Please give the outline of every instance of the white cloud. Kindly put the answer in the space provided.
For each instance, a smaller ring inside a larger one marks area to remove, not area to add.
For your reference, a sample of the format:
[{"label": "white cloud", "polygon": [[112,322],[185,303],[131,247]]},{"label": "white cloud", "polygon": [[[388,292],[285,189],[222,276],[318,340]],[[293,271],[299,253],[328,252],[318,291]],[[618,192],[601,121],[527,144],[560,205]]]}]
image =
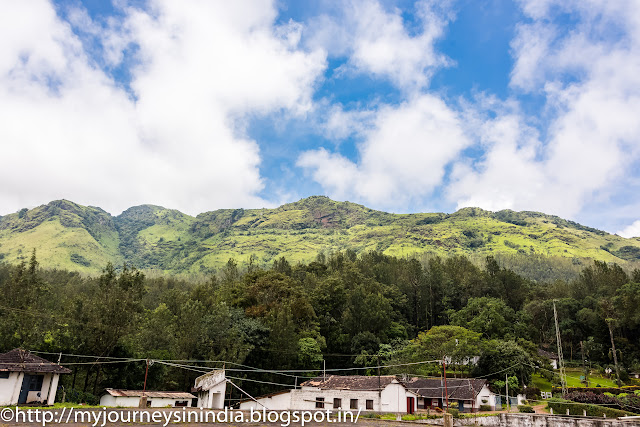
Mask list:
[{"label": "white cloud", "polygon": [[[449,193],[459,207],[473,205],[495,209],[539,210],[572,218],[603,193],[614,194],[616,188],[632,171],[632,164],[640,157],[640,122],[636,117],[640,107],[640,7],[637,2],[614,2],[616,6],[603,2],[546,2],[544,6],[533,1],[524,5],[534,22],[521,25],[513,45],[516,60],[511,82],[512,86],[525,91],[545,95],[547,102],[544,120],[548,121],[546,137],[538,142],[530,132],[495,132],[484,156],[476,165],[458,165]],[[501,122],[510,122],[512,129],[526,129],[525,123],[531,119],[518,112],[514,118],[503,112],[496,119],[486,121],[485,129]],[[569,32],[553,20],[558,10],[572,14],[579,22]]]},{"label": "white cloud", "polygon": [[343,72],[367,73],[376,77],[387,78],[399,88],[409,91],[426,87],[434,71],[450,63],[444,55],[435,50],[434,44],[443,34],[445,27],[452,18],[447,2],[443,3],[420,1],[415,4],[415,14],[419,22],[419,31],[413,31],[404,20],[400,10],[387,11],[380,2],[372,0],[346,2],[341,14],[336,17],[322,15],[311,22],[308,31],[307,44],[313,47],[321,47],[327,50],[330,55],[340,57],[349,57],[346,66],[342,68]]},{"label": "white cloud", "polygon": [[640,237],[640,220],[637,220],[623,229],[615,233],[625,238]]},{"label": "white cloud", "polygon": [[[262,188],[259,146],[245,136],[238,120],[248,113],[264,114],[284,109],[298,115],[310,109],[313,86],[325,68],[325,55],[319,51],[308,53],[296,47],[301,29],[294,23],[275,28],[276,11],[271,1],[233,3],[152,1],[149,10],[126,8],[122,22],[110,22],[100,31],[107,63],[116,66],[123,58],[123,49],[136,45],[136,67],[131,70],[133,97],[96,65],[68,23],[60,19],[49,2],[13,2],[0,16],[0,114],[4,120],[0,132],[4,159],[0,180],[10,184],[0,187],[0,197],[3,213],[61,198],[101,206],[115,213],[135,203],[156,203],[194,213],[219,207],[266,205],[256,195]],[[96,24],[82,11],[72,11],[70,20],[88,34],[97,35]]]},{"label": "white cloud", "polygon": [[358,147],[360,160],[356,163],[336,153],[331,153],[324,149],[308,151],[302,154],[298,161],[298,166],[305,168],[311,175],[331,196],[339,199],[354,198],[379,207],[394,208],[415,201],[419,201],[441,183],[445,173],[445,167],[470,143],[462,129],[461,117],[439,98],[433,95],[425,94],[412,99],[398,106],[383,106],[376,114],[375,125],[362,133],[363,140]]}]

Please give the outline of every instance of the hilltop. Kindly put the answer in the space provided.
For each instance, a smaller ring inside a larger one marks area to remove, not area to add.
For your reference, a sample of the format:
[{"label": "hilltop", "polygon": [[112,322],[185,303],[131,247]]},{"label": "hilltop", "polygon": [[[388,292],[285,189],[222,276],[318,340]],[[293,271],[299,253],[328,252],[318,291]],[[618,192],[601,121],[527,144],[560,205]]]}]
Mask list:
[{"label": "hilltop", "polygon": [[277,257],[284,256],[292,262],[313,260],[318,253],[350,249],[358,252],[374,250],[397,256],[421,256],[465,254],[476,258],[494,255],[507,261],[519,258],[518,265],[533,259],[555,259],[568,269],[575,264],[576,272],[585,261],[595,259],[617,263],[629,267],[640,264],[640,239],[627,239],[557,217],[537,212],[487,211],[477,208],[465,208],[451,214],[437,213],[393,214],[375,210],[350,202],[337,202],[323,196],[314,196],[272,209],[225,209],[202,213],[194,217],[172,209],[151,205],[131,207],[118,216],[113,216],[98,207],[86,206],[63,200],[0,217],[0,260],[14,264],[28,257],[32,248],[36,248],[41,266],[70,269],[90,274],[96,274],[110,261],[117,265],[127,262],[139,268],[172,274],[209,274],[232,258],[247,264],[251,256],[258,265],[268,265]]}]

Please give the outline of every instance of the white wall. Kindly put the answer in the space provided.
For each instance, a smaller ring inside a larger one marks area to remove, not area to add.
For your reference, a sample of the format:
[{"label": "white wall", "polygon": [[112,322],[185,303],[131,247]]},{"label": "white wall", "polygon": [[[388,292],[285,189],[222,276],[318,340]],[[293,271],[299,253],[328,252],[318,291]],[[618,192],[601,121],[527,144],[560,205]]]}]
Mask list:
[{"label": "white wall", "polygon": [[224,409],[224,399],[226,391],[226,379],[224,370],[217,370],[196,378],[194,387],[202,389],[198,394],[198,401],[197,406],[212,409]]},{"label": "white wall", "polygon": [[[338,410],[332,406],[335,397],[342,400],[342,410],[350,410],[366,412],[407,412],[407,396],[414,397],[414,411],[417,405],[417,396],[411,392],[408,392],[401,384],[390,384],[381,391],[335,390],[323,390],[313,387],[306,387],[271,396],[256,399],[259,403],[251,400],[240,403],[240,409],[247,410],[252,408],[261,410],[263,406],[270,410]],[[316,408],[316,397],[324,397],[324,408]],[[358,407],[353,410],[350,406],[351,399],[358,399]],[[366,409],[366,400],[373,400],[373,409]]]},{"label": "white wall", "polygon": [[100,402],[100,406],[115,407],[139,407],[140,397],[128,397],[120,396],[116,397],[109,394],[106,394],[101,397]]},{"label": "white wall", "polygon": [[[14,405],[18,404],[19,397],[25,373],[20,372],[11,372],[8,379],[0,379],[0,406]],[[26,403],[40,402],[51,405],[54,403],[59,378],[59,374],[53,374],[49,373],[44,375],[41,391],[29,391],[27,395],[27,399]],[[30,374],[34,376],[39,374]]]},{"label": "white wall", "polygon": [[281,393],[273,396],[258,398],[257,401],[252,400],[240,403],[240,409],[245,410],[249,410],[253,408],[255,410],[262,410],[263,406],[270,410],[287,410],[291,408],[291,399],[292,391],[290,391],[285,393]]},{"label": "white wall", "polygon": [[48,398],[48,405],[52,405],[55,403],[55,399],[60,375],[58,374],[54,374],[50,388],[50,392]]},{"label": "white wall", "polygon": [[481,401],[487,400],[486,406],[488,405],[495,409],[495,394],[489,390],[489,389],[485,384],[478,394],[476,398],[476,402],[475,409],[479,410],[480,405],[486,405]]},{"label": "white wall", "polygon": [[0,379],[0,406],[5,406],[18,404],[17,403],[21,385],[22,384],[23,374],[18,372],[11,372],[8,379]]},{"label": "white wall", "polygon": [[[130,408],[139,407],[141,397],[125,396],[113,396],[109,394],[104,394],[100,400],[100,405],[110,407],[128,407]],[[191,408],[191,399],[161,398],[147,397],[147,401],[148,407],[165,407],[169,406],[174,407],[177,401],[188,401],[187,406]]]}]

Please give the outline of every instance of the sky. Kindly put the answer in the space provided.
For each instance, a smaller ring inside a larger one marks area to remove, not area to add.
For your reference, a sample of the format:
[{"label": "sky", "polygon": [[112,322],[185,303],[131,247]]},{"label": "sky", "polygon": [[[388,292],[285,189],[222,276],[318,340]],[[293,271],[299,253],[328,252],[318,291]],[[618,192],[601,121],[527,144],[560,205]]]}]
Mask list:
[{"label": "sky", "polygon": [[240,0],[229,2],[199,0],[0,0],[0,216],[60,199],[101,207],[114,215],[133,205],[156,204],[194,215],[215,209],[272,207],[312,195],[323,195],[391,212],[451,212],[470,205],[494,211],[505,209],[546,212],[627,237],[640,236],[640,4],[637,0],[600,1],[592,0],[448,0],[440,1],[370,0],[352,1]]}]

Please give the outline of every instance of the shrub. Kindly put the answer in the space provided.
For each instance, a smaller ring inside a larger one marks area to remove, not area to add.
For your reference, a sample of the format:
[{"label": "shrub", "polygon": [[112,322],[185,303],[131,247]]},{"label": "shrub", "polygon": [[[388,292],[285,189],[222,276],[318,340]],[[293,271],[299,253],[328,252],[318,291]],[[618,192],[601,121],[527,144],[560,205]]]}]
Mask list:
[{"label": "shrub", "polygon": [[[71,389],[66,392],[65,398],[66,402],[75,403],[82,403],[93,406],[98,405],[100,401],[99,397],[91,393],[86,392],[76,389]],[[58,393],[56,397],[58,399],[62,399],[62,393]]]},{"label": "shrub", "polygon": [[449,408],[448,410],[447,408],[447,412],[453,415],[453,418],[460,418],[460,414],[458,409],[453,408]]},{"label": "shrub", "polygon": [[586,410],[587,416],[598,417],[603,417],[605,414],[607,418],[615,418],[628,415],[635,415],[633,413],[612,408],[593,404],[586,404],[568,401],[568,400],[554,398],[547,402],[547,407],[553,410],[555,414],[565,414],[568,408],[570,415],[583,415],[583,411]]},{"label": "shrub", "polygon": [[482,405],[480,405],[479,410],[482,411],[491,411],[492,409],[490,405],[484,404]]},{"label": "shrub", "polygon": [[518,405],[517,407],[519,412],[524,413],[535,413],[534,409],[531,406],[527,405]]},{"label": "shrub", "polygon": [[525,391],[525,395],[528,400],[535,400],[539,399],[541,395],[541,391],[540,388],[536,387],[528,387]]}]

